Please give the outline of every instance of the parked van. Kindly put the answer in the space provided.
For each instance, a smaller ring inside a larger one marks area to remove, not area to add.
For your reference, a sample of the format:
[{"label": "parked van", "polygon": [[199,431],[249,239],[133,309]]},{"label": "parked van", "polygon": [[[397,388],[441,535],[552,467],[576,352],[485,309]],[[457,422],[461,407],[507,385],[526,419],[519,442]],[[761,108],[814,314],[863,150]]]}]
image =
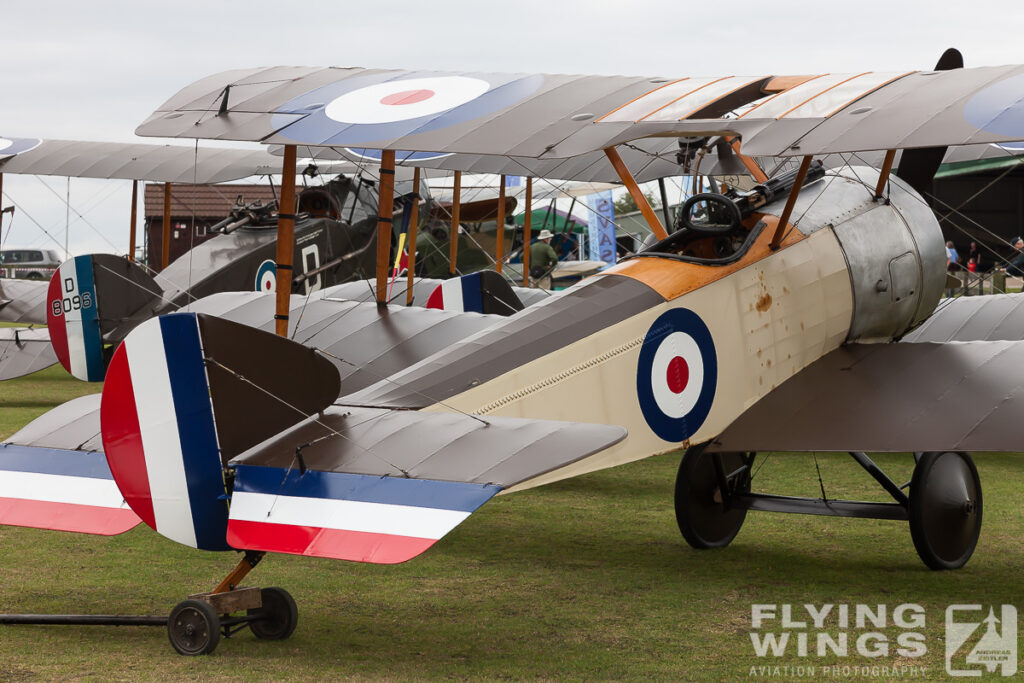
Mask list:
[{"label": "parked van", "polygon": [[0,277],[39,280],[48,280],[62,262],[56,251],[39,249],[10,249],[0,251]]}]

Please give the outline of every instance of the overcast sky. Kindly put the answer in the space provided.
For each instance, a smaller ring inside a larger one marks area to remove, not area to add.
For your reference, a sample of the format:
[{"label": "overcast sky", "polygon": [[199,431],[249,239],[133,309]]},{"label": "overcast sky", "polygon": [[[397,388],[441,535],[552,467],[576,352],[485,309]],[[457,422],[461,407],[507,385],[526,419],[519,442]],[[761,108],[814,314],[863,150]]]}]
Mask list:
[{"label": "overcast sky", "polygon": [[[3,89],[0,99],[0,136],[132,141],[134,128],[178,89],[206,75],[228,69],[277,65],[397,67],[460,70],[683,76],[929,69],[944,49],[953,45],[963,51],[968,66],[1024,62],[1020,38],[1024,24],[1024,4],[1017,0],[953,3],[862,0],[858,2],[735,1],[718,3],[679,0],[621,2],[561,0],[403,2],[399,0],[223,3],[183,0],[167,3],[91,1],[4,0],[0,5],[0,59]],[[71,214],[71,252],[125,250],[130,182],[72,180],[71,203],[88,224]],[[15,201],[24,210],[15,217],[7,246],[54,246],[29,219],[29,215],[62,240],[66,213],[59,198],[67,189],[65,179],[46,178],[53,192],[34,177],[4,177],[4,207]]]}]

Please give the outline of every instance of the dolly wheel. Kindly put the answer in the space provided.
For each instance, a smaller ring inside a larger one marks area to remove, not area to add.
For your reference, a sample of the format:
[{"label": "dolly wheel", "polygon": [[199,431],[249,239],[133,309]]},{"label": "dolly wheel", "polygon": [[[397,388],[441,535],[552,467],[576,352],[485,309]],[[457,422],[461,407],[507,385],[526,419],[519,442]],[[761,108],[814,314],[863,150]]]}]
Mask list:
[{"label": "dolly wheel", "polygon": [[247,615],[251,617],[258,617],[249,623],[250,629],[257,638],[269,640],[282,640],[288,638],[295,630],[298,619],[298,615],[296,603],[290,594],[282,588],[275,587],[261,588],[262,607],[247,610]]},{"label": "dolly wheel", "polygon": [[[722,494],[713,456],[704,452],[704,446],[690,447],[684,454],[678,471],[675,488],[675,508],[677,524],[684,538],[690,546],[699,549],[719,548],[727,546],[737,534],[745,520],[746,508],[726,505]],[[720,453],[723,471],[727,475],[745,465],[744,453]],[[744,493],[749,491],[750,481],[748,474],[744,472],[728,483],[733,489],[732,493]]]},{"label": "dolly wheel", "polygon": [[932,569],[955,569],[964,566],[973,553],[980,535],[982,520],[982,493],[979,475],[970,455],[958,452],[926,452],[921,457],[915,467],[911,481],[909,500],[910,530],[915,547],[922,561]]},{"label": "dolly wheel", "polygon": [[173,647],[180,654],[188,656],[202,655],[212,653],[217,647],[221,634],[219,617],[209,603],[199,600],[190,599],[178,603],[171,612],[168,621],[168,636]]}]

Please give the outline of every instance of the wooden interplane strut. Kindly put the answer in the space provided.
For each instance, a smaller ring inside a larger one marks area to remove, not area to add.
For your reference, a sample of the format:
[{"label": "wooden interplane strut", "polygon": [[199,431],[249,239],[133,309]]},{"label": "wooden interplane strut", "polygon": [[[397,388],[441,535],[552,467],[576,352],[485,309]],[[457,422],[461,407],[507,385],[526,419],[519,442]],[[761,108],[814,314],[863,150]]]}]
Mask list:
[{"label": "wooden interplane strut", "polygon": [[452,276],[456,273],[456,269],[458,249],[458,238],[460,219],[461,197],[461,171],[454,171],[453,199],[451,213],[451,220],[449,234],[449,271]]},{"label": "wooden interplane strut", "polygon": [[496,243],[495,260],[496,272],[502,273],[504,254],[504,223],[506,196],[506,175],[501,174],[499,180],[499,195],[498,199],[496,223],[497,228],[496,235]]},{"label": "wooden interplane strut", "polygon": [[532,209],[532,177],[526,177],[525,203],[524,226],[523,249],[523,255],[522,259],[523,267],[523,286],[528,288],[529,284],[530,256],[530,248]]},{"label": "wooden interplane strut", "polygon": [[138,181],[133,179],[130,221],[130,229],[129,242],[128,261],[135,261],[136,238],[137,216],[138,186]]},{"label": "wooden interplane strut", "polygon": [[276,258],[276,295],[275,330],[278,335],[284,337],[288,335],[289,307],[293,276],[293,266],[295,207],[296,145],[285,145],[284,152],[282,174],[281,199],[278,209],[278,228]]},{"label": "wooden interplane strut", "polygon": [[389,272],[393,217],[394,195],[395,154],[394,150],[382,150],[378,203],[377,244],[376,279],[376,300],[379,305],[387,305],[387,277]]},{"label": "wooden interplane strut", "polygon": [[604,150],[607,157],[618,175],[643,215],[649,226],[659,240],[667,238],[668,234],[644,195],[627,167],[614,147],[609,147]]},{"label": "wooden interplane strut", "polygon": [[770,248],[775,251],[779,246],[787,228],[789,219],[792,213],[797,198],[801,190],[812,160],[812,155],[808,155],[803,157],[793,186],[788,196],[782,215],[781,215],[775,232],[770,243]]},{"label": "wooden interplane strut", "polygon": [[170,240],[171,196],[171,190],[172,184],[168,182],[164,184],[162,232],[161,271],[167,268],[169,261]]},{"label": "wooden interplane strut", "polygon": [[413,290],[415,273],[416,242],[418,235],[419,207],[420,197],[419,193],[421,168],[415,166],[413,174],[413,199],[410,212],[407,242],[408,249],[406,305],[411,306],[413,302]]}]

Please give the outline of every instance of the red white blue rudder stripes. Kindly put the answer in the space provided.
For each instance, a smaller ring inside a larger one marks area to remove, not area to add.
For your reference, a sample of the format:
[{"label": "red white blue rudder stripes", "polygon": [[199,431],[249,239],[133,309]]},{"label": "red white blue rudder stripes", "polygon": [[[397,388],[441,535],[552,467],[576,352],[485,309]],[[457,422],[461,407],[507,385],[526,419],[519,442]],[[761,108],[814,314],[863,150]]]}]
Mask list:
[{"label": "red white blue rudder stripes", "polygon": [[227,539],[233,547],[383,564],[404,562],[424,552],[500,490],[497,485],[388,477],[308,470],[304,473],[272,467],[237,465]]},{"label": "red white blue rudder stripes", "polygon": [[51,278],[47,295],[47,321],[51,342],[58,359],[67,371],[77,378],[86,381],[102,381],[104,374],[103,350],[92,257],[85,255],[70,259],[62,264]]},{"label": "red white blue rudder stripes", "polygon": [[161,534],[184,545],[207,550],[228,550],[225,535],[227,523],[227,497],[198,323],[196,314],[177,313],[146,321],[131,332],[115,353],[109,368],[101,402],[101,420],[104,447],[111,472],[126,501],[142,520]]},{"label": "red white blue rudder stripes", "polygon": [[427,301],[426,308],[440,309],[450,311],[483,313],[483,299],[481,291],[481,273],[473,273],[461,277],[445,280],[434,289]]}]

